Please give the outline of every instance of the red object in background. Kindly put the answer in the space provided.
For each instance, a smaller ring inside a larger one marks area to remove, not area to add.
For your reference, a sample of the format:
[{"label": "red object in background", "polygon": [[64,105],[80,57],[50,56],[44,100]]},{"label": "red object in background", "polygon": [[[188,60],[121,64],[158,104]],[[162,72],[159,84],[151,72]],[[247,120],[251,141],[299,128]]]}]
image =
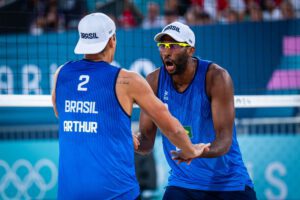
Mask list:
[{"label": "red object in background", "polygon": [[201,7],[202,9],[204,6],[204,1],[206,0],[192,0],[190,1],[192,5],[196,5]]},{"label": "red object in background", "polygon": [[282,3],[282,0],[274,0],[277,7],[278,6]]},{"label": "red object in background", "polygon": [[124,10],[120,20],[120,25],[123,27],[135,27],[137,23],[136,22],[134,18],[133,13],[129,10]]},{"label": "red object in background", "polygon": [[227,7],[228,9],[229,4],[228,0],[217,0],[217,9],[218,11],[222,11],[226,9]]},{"label": "red object in background", "polygon": [[[229,7],[229,3],[228,0],[215,0],[217,1],[217,5],[216,9],[219,11],[222,11]],[[190,0],[191,4],[193,5],[197,5],[201,7],[202,9],[204,6],[204,1],[212,1],[210,0]]]}]

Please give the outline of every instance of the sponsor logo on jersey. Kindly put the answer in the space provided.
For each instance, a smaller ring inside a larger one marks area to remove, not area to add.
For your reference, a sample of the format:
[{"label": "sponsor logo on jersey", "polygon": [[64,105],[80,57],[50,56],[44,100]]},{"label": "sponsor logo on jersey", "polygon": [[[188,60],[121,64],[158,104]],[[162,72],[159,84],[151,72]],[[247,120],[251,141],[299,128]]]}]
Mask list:
[{"label": "sponsor logo on jersey", "polygon": [[163,100],[168,101],[168,91],[164,90],[166,91],[164,91]]},{"label": "sponsor logo on jersey", "polygon": [[188,138],[192,138],[193,137],[192,128],[191,126],[184,126],[184,130],[185,128],[186,134],[190,137]]}]

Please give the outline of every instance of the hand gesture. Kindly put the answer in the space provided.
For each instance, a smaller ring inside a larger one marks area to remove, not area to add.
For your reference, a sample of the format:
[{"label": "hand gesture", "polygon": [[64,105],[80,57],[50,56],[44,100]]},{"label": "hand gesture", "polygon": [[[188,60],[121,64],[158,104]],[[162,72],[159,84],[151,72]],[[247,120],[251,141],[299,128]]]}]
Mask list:
[{"label": "hand gesture", "polygon": [[177,161],[177,164],[179,164],[183,162],[185,162],[189,165],[194,158],[197,158],[201,156],[204,152],[208,152],[209,151],[210,143],[204,144],[206,143],[198,143],[200,144],[195,144],[193,145],[195,149],[195,153],[193,157],[186,158],[188,157],[184,156],[181,150],[176,151],[174,150],[171,151],[172,157],[173,160]]},{"label": "hand gesture", "polygon": [[135,151],[139,149],[138,148],[140,144],[138,137],[138,135],[134,133],[132,133],[133,137],[134,149]]}]

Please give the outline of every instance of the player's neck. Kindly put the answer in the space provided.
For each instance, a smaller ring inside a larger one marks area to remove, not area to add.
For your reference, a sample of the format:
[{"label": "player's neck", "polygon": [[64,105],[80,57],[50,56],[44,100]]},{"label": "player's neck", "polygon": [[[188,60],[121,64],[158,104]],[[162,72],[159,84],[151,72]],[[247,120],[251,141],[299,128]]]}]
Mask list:
[{"label": "player's neck", "polygon": [[112,59],[110,55],[108,54],[99,53],[97,54],[86,54],[84,57],[85,59],[97,62],[98,61],[103,61],[109,63],[113,62],[112,61]]}]

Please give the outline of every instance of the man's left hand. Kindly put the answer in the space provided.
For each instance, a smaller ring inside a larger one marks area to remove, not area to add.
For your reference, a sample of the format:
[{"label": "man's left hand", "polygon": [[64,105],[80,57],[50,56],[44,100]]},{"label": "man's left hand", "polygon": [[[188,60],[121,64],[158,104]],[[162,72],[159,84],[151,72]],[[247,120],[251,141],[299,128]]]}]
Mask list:
[{"label": "man's left hand", "polygon": [[201,156],[204,152],[208,152],[209,151],[210,143],[204,144],[206,143],[200,143],[198,144],[194,144],[194,148],[196,149],[196,156],[193,158],[184,158],[184,157],[181,150],[174,151],[174,150],[171,151],[172,157],[173,160],[177,161],[177,164],[179,164],[183,162],[185,162],[189,165],[194,158],[197,158]]}]

